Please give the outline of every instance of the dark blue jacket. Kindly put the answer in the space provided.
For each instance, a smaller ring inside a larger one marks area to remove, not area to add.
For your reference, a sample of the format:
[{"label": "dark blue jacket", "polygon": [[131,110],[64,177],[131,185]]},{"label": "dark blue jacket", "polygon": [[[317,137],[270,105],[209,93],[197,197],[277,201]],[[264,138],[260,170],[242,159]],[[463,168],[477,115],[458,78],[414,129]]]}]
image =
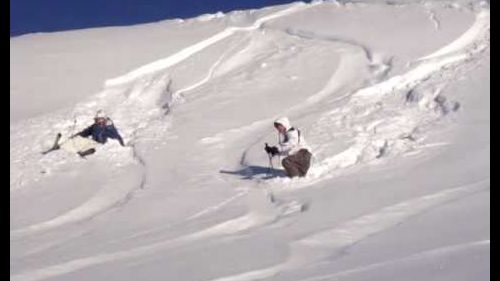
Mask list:
[{"label": "dark blue jacket", "polygon": [[85,129],[79,133],[77,134],[83,137],[93,136],[92,137],[93,140],[102,144],[106,143],[107,139],[109,138],[113,139],[117,139],[122,146],[124,146],[124,143],[122,138],[115,127],[110,121],[109,124],[99,125],[101,124],[94,124]]}]

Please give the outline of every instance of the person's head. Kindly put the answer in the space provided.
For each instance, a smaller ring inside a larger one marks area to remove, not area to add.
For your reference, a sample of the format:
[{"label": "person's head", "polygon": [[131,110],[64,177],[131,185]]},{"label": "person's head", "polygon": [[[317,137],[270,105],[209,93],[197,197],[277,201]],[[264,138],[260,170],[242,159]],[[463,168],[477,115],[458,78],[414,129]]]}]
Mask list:
[{"label": "person's head", "polygon": [[290,128],[290,124],[288,119],[287,117],[283,117],[278,119],[274,122],[274,126],[278,131],[278,132],[282,134],[286,133],[286,131]]},{"label": "person's head", "polygon": [[286,132],[286,128],[281,124],[276,122],[275,121],[274,126],[279,133],[284,134]]},{"label": "person's head", "polygon": [[98,110],[94,118],[95,123],[101,125],[105,125],[107,121],[107,117],[103,110]]}]

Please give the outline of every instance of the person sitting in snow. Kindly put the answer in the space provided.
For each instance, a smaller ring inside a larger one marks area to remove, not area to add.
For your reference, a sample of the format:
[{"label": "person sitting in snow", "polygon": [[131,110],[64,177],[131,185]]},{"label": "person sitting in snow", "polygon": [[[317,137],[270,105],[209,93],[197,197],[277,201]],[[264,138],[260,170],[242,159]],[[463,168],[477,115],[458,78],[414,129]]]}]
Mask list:
[{"label": "person sitting in snow", "polygon": [[286,156],[282,161],[282,165],[284,168],[287,176],[291,178],[297,176],[304,177],[309,169],[312,155],[303,138],[299,130],[291,126],[287,117],[282,117],[274,122],[274,126],[279,134],[279,146],[273,146],[271,147],[266,145],[265,151],[272,156],[281,155]]},{"label": "person sitting in snow", "polygon": [[81,157],[85,157],[87,155],[92,154],[96,151],[95,148],[100,144],[105,144],[108,138],[119,140],[120,145],[125,146],[122,138],[118,132],[110,118],[101,110],[98,110],[94,118],[94,123],[85,129],[73,135],[66,141],[60,145],[56,144],[55,149],[61,148],[67,151],[78,153]]},{"label": "person sitting in snow", "polygon": [[119,141],[120,145],[125,146],[122,138],[118,132],[111,119],[107,116],[106,116],[102,110],[98,110],[94,119],[94,123],[85,129],[75,135],[76,136],[80,136],[85,138],[91,136],[94,141],[101,144],[105,144],[108,138],[115,139]]}]

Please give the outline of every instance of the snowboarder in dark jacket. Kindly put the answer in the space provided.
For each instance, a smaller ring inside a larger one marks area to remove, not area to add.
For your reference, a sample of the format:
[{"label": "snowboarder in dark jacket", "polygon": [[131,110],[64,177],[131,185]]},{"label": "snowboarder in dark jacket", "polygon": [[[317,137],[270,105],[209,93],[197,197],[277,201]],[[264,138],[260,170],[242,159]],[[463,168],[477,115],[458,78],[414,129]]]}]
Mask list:
[{"label": "snowboarder in dark jacket", "polygon": [[125,146],[122,138],[113,124],[110,118],[106,116],[102,110],[99,110],[94,119],[95,123],[80,132],[73,135],[62,143],[58,143],[62,135],[59,133],[52,148],[41,153],[43,154],[60,149],[73,153],[77,153],[82,157],[95,153],[97,145],[106,143],[108,138],[119,140],[120,145]]},{"label": "snowboarder in dark jacket", "polygon": [[120,145],[125,146],[122,138],[118,132],[110,118],[104,114],[103,110],[99,110],[94,118],[94,123],[80,132],[72,136],[67,142],[62,144],[61,147],[68,151],[73,151],[78,153],[82,157],[95,153],[96,149],[95,149],[98,144],[105,144],[108,138],[119,140]]},{"label": "snowboarder in dark jacket", "polygon": [[94,119],[95,123],[78,133],[76,135],[87,138],[87,137],[91,136],[93,140],[97,142],[102,144],[106,143],[108,138],[115,139],[119,141],[120,145],[125,146],[123,140],[110,118],[105,115],[102,110],[99,110],[96,115]]}]

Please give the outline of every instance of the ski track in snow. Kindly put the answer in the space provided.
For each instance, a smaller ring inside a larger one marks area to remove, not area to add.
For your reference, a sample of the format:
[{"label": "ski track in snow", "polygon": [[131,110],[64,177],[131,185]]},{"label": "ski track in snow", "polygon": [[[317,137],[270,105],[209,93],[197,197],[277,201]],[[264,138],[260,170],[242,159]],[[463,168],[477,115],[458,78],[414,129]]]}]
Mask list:
[{"label": "ski track in snow", "polygon": [[433,208],[449,202],[463,198],[489,189],[490,183],[488,178],[481,181],[464,186],[451,188],[431,194],[415,198],[395,204],[357,218],[342,223],[336,227],[317,233],[310,235],[291,244],[292,251],[289,257],[285,262],[271,267],[255,270],[221,278],[214,279],[210,281],[246,281],[263,279],[278,275],[281,272],[303,267],[331,256],[334,249],[340,256],[345,249],[369,237],[387,230]]},{"label": "ski track in snow", "polygon": [[172,93],[171,103],[167,103],[167,107],[171,107],[175,101],[178,103],[183,101],[183,95],[187,92],[191,91],[202,86],[210,81],[213,77],[217,69],[217,68],[231,52],[240,47],[239,45],[236,45],[232,48],[230,48],[223,53],[216,62],[212,64],[205,77],[201,79],[197,82],[184,88],[178,90]]},{"label": "ski track in snow", "polygon": [[366,46],[352,39],[320,35],[313,32],[306,31],[289,28],[285,32],[291,36],[295,36],[299,38],[311,40],[321,40],[329,42],[338,42],[343,43],[361,48],[365,54],[368,60],[371,62],[373,61],[373,55],[371,50]]},{"label": "ski track in snow", "polygon": [[[424,57],[418,60],[427,60],[435,58],[442,56],[450,55],[459,53],[463,53],[464,49],[470,48],[471,43],[475,41],[477,37],[489,35],[490,25],[490,13],[489,9],[483,9],[478,13],[476,15],[476,19],[472,27],[470,28],[463,34],[457,39],[450,44],[429,55]],[[483,48],[485,46],[479,46]]]},{"label": "ski track in snow", "polygon": [[[331,255],[331,249],[340,251],[373,235],[382,232],[426,211],[451,201],[460,199],[489,189],[489,178],[481,181],[464,186],[451,188],[398,203],[345,222],[334,228],[310,235],[291,244],[292,251],[289,258],[283,263],[276,266],[212,280],[213,281],[239,281],[256,280],[274,276],[280,272],[303,266]],[[274,222],[278,214],[265,211],[252,212],[207,228],[203,230],[174,239],[139,247],[129,250],[103,254],[74,260],[59,264],[11,276],[12,281],[35,281],[65,274],[91,266],[95,266],[104,263],[146,255],[191,243],[197,240],[236,234],[256,227]],[[260,200],[257,204],[267,203]]]},{"label": "ski track in snow", "polygon": [[[330,95],[343,87],[347,85],[355,79],[355,74],[349,73],[353,69],[361,69],[366,66],[364,59],[360,57],[359,50],[353,49],[338,50],[334,49],[337,52],[342,54],[339,65],[324,86],[317,92],[311,95],[302,103],[286,110],[290,113],[305,111],[310,107],[324,100]],[[272,116],[272,117],[255,121],[248,125],[235,128],[220,132],[213,136],[206,137],[200,140],[200,143],[214,145],[216,145],[223,141],[227,143],[233,142],[240,138],[245,138],[246,135],[267,129],[268,125],[274,121],[279,116]],[[366,47],[352,42],[331,39],[333,40],[326,40],[338,44],[344,44],[351,46],[360,47],[365,56],[370,60],[372,56]],[[344,99],[353,94],[349,93],[343,96],[335,98],[333,102]],[[316,40],[322,38],[308,37],[304,36],[299,38],[315,39]],[[288,32],[289,35],[300,37],[293,33]]]},{"label": "ski track in snow", "polygon": [[300,281],[309,281],[332,280],[332,278],[345,277],[351,275],[383,268],[396,268],[404,264],[409,264],[424,260],[428,260],[442,258],[447,258],[450,254],[473,250],[489,251],[490,245],[490,240],[482,240],[442,247],[414,254],[401,258],[368,265],[326,275],[317,276],[299,280]]},{"label": "ski track in snow", "polygon": [[[82,220],[89,219],[127,201],[131,195],[130,191],[131,189],[130,185],[125,185],[118,182],[109,182],[102,188],[89,200],[80,206],[73,209],[64,214],[50,220],[35,224],[19,229],[11,231],[10,234],[11,239],[17,239],[29,234],[33,234],[55,228],[70,223],[78,222]],[[135,186],[140,183],[134,184],[136,178],[132,170],[128,176],[133,176],[130,179],[132,186]]]},{"label": "ski track in snow", "polygon": [[[218,203],[208,207],[194,214],[189,216],[180,223],[185,224],[191,221],[207,215],[216,212],[221,209],[225,206],[239,198],[245,196],[250,190],[246,189]],[[145,236],[172,228],[174,225],[167,224],[166,225],[143,231],[134,233],[133,235],[122,238],[114,241],[114,243]]]},{"label": "ski track in snow", "polygon": [[[376,114],[383,110],[391,111],[391,98],[402,99],[402,94],[409,92],[417,86],[420,86],[434,75],[439,74],[444,71],[451,71],[465,61],[473,57],[487,48],[489,41],[489,10],[483,10],[476,16],[476,20],[472,27],[456,40],[425,58],[419,65],[405,73],[388,79],[374,85],[359,90],[353,94],[344,109],[331,111],[319,119],[317,128],[323,128],[332,124],[348,125],[347,129],[355,132],[354,144],[339,154],[330,155],[321,160],[311,171],[311,178],[323,178],[325,174],[337,168],[343,168],[378,158],[387,152],[388,146],[392,146],[394,152],[404,152],[412,148],[407,146],[409,140],[401,137],[410,135],[420,125],[435,117],[425,111],[415,111],[410,106],[406,112],[402,112],[388,120],[381,119]],[[355,124],[357,120],[367,120],[368,117],[371,121],[367,127],[353,127],[348,123]],[[435,92],[429,92],[428,100],[436,97]],[[329,149],[320,147],[318,151]],[[341,127],[334,131],[343,131]]]},{"label": "ski track in snow", "polygon": [[315,5],[307,5],[302,2],[298,2],[290,7],[272,14],[258,19],[253,25],[246,27],[229,27],[218,33],[206,39],[188,47],[164,59],[156,61],[152,63],[139,68],[123,76],[106,81],[106,86],[115,86],[131,82],[145,75],[156,72],[160,70],[164,70],[180,62],[216,43],[234,34],[239,31],[252,31],[261,28],[264,23],[302,10],[313,6]]},{"label": "ski track in snow", "polygon": [[[260,208],[255,208],[247,214],[231,219],[184,236],[134,248],[134,249],[102,254],[73,260],[64,263],[30,271],[10,276],[12,281],[30,281],[41,280],[73,272],[77,270],[110,262],[115,262],[119,260],[154,254],[160,251],[165,251],[174,247],[180,247],[191,244],[202,239],[232,235],[261,226],[271,224],[280,216],[286,216],[290,214],[290,210],[286,209],[275,210],[273,209],[269,210],[269,206],[263,210]],[[236,196],[217,205],[191,216],[190,219],[194,219],[213,211],[223,206],[236,198],[249,192],[245,191]],[[254,192],[250,203],[253,205],[263,206],[268,205],[267,199],[260,196],[260,192]]]},{"label": "ski track in snow", "polygon": [[426,7],[431,5],[427,3],[425,4],[424,5],[426,13],[429,15],[429,20],[434,24],[434,28],[437,30],[439,30],[441,29],[441,25],[440,21],[436,15],[435,11],[432,10],[432,7]]}]

